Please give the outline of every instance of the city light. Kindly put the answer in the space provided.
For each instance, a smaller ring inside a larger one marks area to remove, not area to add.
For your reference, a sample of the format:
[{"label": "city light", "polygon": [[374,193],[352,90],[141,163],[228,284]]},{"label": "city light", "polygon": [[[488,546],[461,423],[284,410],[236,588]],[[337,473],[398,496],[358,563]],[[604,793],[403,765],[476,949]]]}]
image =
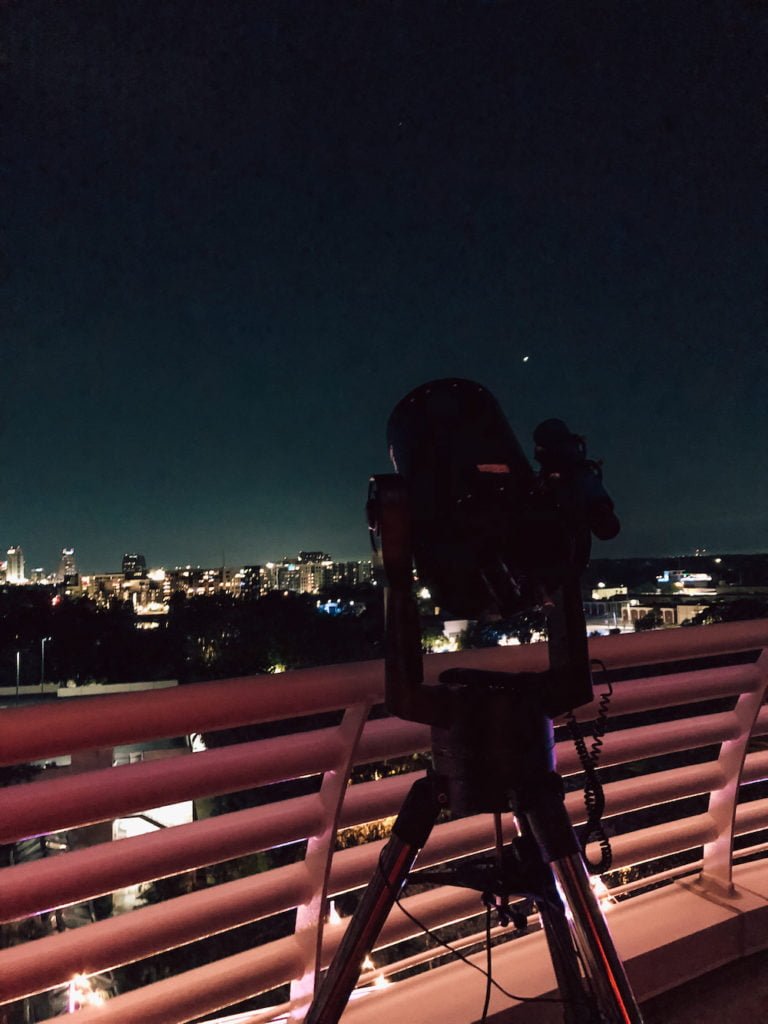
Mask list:
[{"label": "city light", "polygon": [[69,981],[67,1004],[69,1015],[80,1009],[102,1005],[107,999],[106,993],[93,987],[90,979],[85,974],[77,974]]},{"label": "city light", "polygon": [[618,903],[617,899],[611,892],[603,880],[599,875],[592,875],[590,878],[590,883],[594,893],[603,909],[606,910]]},{"label": "city light", "polygon": [[334,925],[341,924],[342,918],[336,907],[335,901],[331,900],[329,904],[328,916],[327,919],[329,924]]}]

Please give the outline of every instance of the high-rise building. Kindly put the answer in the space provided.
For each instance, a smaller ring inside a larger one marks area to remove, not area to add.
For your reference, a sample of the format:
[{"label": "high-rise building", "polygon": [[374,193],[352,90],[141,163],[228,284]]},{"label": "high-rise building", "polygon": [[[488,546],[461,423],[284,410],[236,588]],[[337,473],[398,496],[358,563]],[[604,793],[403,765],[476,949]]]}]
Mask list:
[{"label": "high-rise building", "polygon": [[56,576],[57,582],[71,583],[77,575],[77,571],[74,554],[74,548],[63,548]]},{"label": "high-rise building", "polygon": [[372,562],[369,560],[359,561],[333,562],[327,580],[327,584],[343,585],[352,587],[356,587],[370,581],[372,577]]},{"label": "high-rise building", "polygon": [[241,595],[252,598],[257,598],[261,596],[263,589],[264,582],[262,568],[260,565],[248,565],[243,567],[238,574],[239,592]]},{"label": "high-rise building", "polygon": [[300,592],[300,571],[298,563],[284,560],[277,564],[276,580],[277,584],[277,589],[284,591]]},{"label": "high-rise building", "polygon": [[299,590],[303,593],[319,593],[326,585],[332,564],[328,555],[321,552],[299,552]]},{"label": "high-rise building", "polygon": [[143,554],[133,553],[124,553],[122,560],[122,572],[126,578],[141,578],[146,575],[146,561]]},{"label": "high-rise building", "polygon": [[6,583],[19,584],[26,582],[24,567],[24,557],[21,547],[17,545],[9,548],[7,554]]}]

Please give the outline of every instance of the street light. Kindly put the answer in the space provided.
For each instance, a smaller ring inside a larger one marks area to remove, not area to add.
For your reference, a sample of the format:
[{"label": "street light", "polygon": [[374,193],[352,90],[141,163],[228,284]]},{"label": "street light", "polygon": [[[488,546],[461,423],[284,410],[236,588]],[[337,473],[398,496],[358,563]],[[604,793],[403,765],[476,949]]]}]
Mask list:
[{"label": "street light", "polygon": [[45,644],[53,638],[48,636],[41,638],[41,664],[40,687],[40,692],[43,692],[45,677]]},{"label": "street light", "polygon": [[20,650],[16,650],[16,699],[18,700],[19,696],[20,680]]}]

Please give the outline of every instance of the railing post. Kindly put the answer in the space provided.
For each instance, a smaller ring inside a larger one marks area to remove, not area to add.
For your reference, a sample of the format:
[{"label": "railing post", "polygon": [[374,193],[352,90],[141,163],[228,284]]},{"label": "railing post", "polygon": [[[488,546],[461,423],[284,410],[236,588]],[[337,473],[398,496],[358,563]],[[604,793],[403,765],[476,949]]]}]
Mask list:
[{"label": "railing post", "polygon": [[336,765],[333,769],[325,772],[318,797],[323,807],[323,824],[321,832],[309,838],[305,862],[313,892],[311,900],[297,908],[296,934],[306,947],[305,966],[303,976],[291,983],[291,1021],[302,1021],[314,993],[316,979],[321,969],[322,947],[330,871],[339,819],[358,744],[373,702],[354,705],[346,710],[338,729],[339,753]]},{"label": "railing post", "polygon": [[754,686],[740,695],[734,710],[739,726],[739,733],[736,738],[723,741],[718,762],[725,781],[724,785],[711,793],[708,812],[717,827],[717,838],[703,847],[703,869],[699,880],[702,887],[727,897],[733,895],[732,867],[736,809],[743,770],[749,740],[761,707],[764,701],[768,684],[768,651],[763,651],[754,666],[756,677]]}]

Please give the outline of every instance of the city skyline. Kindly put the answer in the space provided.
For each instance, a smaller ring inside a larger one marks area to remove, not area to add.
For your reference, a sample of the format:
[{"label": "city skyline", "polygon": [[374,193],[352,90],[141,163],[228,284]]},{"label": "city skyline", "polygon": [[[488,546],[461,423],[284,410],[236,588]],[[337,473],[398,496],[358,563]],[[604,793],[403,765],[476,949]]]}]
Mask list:
[{"label": "city skyline", "polygon": [[[0,567],[4,566],[13,573],[13,579],[8,578],[5,582],[49,582],[55,578],[63,579],[65,574],[62,568],[65,559],[72,559],[65,571],[82,575],[117,574],[131,574],[139,570],[145,573],[155,570],[204,569],[220,569],[247,568],[255,565],[268,566],[302,562],[301,555],[314,555],[320,552],[297,548],[294,552],[257,560],[245,561],[193,562],[182,560],[178,562],[147,560],[142,552],[124,552],[118,557],[122,567],[82,567],[75,548],[64,547],[55,560],[59,565],[58,571],[52,570],[39,579],[32,579],[31,574],[45,572],[46,564],[39,561],[31,562],[25,554],[23,545],[12,545],[6,552],[6,559],[0,558]],[[321,561],[336,564],[353,563],[371,563],[372,552],[366,558],[336,557],[323,552],[322,559],[304,559],[314,563]],[[139,559],[135,567],[128,562]]]},{"label": "city skyline", "polygon": [[5,547],[20,543],[33,563],[50,565],[66,543],[87,569],[117,565],[122,552],[137,550],[164,564],[248,564],[294,550],[297,539],[357,559],[368,550],[364,508],[369,475],[389,471],[385,424],[396,402],[423,381],[450,376],[478,380],[496,396],[529,459],[536,423],[555,415],[586,436],[590,456],[604,460],[605,482],[623,525],[617,540],[595,546],[595,557],[768,549],[768,476],[764,471],[768,417],[761,389],[768,372],[768,206],[765,195],[768,14],[758,5],[720,0],[705,11],[691,0],[666,8],[599,5],[575,14],[571,3],[470,3],[435,17],[433,6],[252,3],[107,4],[96,14],[85,0],[63,6],[29,3],[0,9],[7,111],[0,128],[8,201],[0,234],[0,296],[5,374],[0,420],[0,529]]},{"label": "city skyline", "polygon": [[[0,558],[0,567],[9,564],[8,557],[12,551],[21,553],[21,563],[26,566],[26,582],[50,582],[57,573],[53,570],[45,572],[48,564],[58,563],[61,567],[62,555],[66,553],[77,561],[76,570],[79,575],[126,574],[126,559],[139,557],[145,561],[144,571],[193,569],[197,570],[240,569],[256,566],[281,565],[300,561],[300,554],[309,549],[295,548],[290,552],[274,553],[261,558],[243,559],[213,559],[208,561],[147,559],[143,552],[124,552],[114,557],[111,564],[98,566],[82,563],[76,548],[63,548],[49,563],[28,559],[23,545],[13,545],[6,551],[6,559]],[[607,545],[593,541],[590,562],[597,560],[617,561],[641,559],[655,560],[667,558],[674,560],[687,559],[719,559],[730,555],[757,555],[765,553],[763,549],[692,548],[687,549],[663,551],[646,551],[637,555],[613,554]],[[375,562],[374,553],[370,550],[362,554],[345,556],[334,553],[325,553],[323,558],[334,564]],[[38,579],[31,579],[33,573],[45,573]]]}]

